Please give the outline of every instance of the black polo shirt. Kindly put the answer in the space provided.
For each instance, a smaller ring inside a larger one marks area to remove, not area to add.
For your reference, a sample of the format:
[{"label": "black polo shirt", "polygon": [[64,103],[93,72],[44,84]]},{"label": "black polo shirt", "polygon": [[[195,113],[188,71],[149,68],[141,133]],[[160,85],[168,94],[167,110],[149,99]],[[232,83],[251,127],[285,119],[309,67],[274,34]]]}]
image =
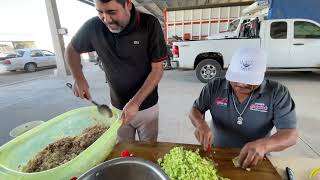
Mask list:
[{"label": "black polo shirt", "polygon": [[[125,29],[119,33],[111,33],[109,30],[98,17],[94,17],[88,20],[80,29],[72,39],[71,43],[77,52],[81,53],[95,51],[101,59],[105,68],[106,77],[110,87],[111,104],[118,109],[123,109],[126,103],[133,97],[143,84],[151,71],[151,64],[154,62],[159,62],[165,60],[167,57],[167,51],[163,33],[159,22],[154,16],[136,11],[133,5],[129,24]],[[154,105],[158,102],[158,97],[157,86],[140,106],[140,110],[148,108]]]},{"label": "black polo shirt", "polygon": [[[209,109],[212,116],[213,126],[213,143],[214,147],[228,147],[241,148],[247,143],[258,139],[270,136],[271,131],[274,126],[278,129],[296,128],[296,121],[295,104],[287,88],[279,83],[271,80],[264,80],[258,89],[255,90],[247,107],[242,116],[243,118],[243,125],[237,125],[237,119],[239,115],[236,111],[233,103],[232,92],[232,88],[229,82],[224,78],[217,78],[217,79],[210,81],[203,89],[198,99],[194,103],[193,107],[198,109],[200,112],[204,113]],[[249,97],[242,103],[240,103],[235,96],[236,105],[240,113],[243,111],[249,99]]]}]

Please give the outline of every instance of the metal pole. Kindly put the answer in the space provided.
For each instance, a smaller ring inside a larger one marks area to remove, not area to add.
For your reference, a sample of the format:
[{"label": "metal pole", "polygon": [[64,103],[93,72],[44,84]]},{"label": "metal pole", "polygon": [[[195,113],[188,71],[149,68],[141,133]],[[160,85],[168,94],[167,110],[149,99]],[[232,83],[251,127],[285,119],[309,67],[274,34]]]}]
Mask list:
[{"label": "metal pole", "polygon": [[193,14],[193,10],[191,10],[191,27],[190,40],[193,40],[193,23],[194,19]]},{"label": "metal pole", "polygon": [[219,10],[218,13],[218,21],[217,32],[215,33],[220,33],[220,25],[221,21],[220,23],[221,17],[221,7],[217,9]]},{"label": "metal pole", "polygon": [[185,29],[184,31],[185,27],[185,10],[183,10],[182,17],[182,35],[184,38]]},{"label": "metal pole", "polygon": [[57,66],[57,70],[55,71],[55,75],[60,76],[66,76],[71,74],[69,69],[68,68],[64,58],[65,46],[64,47],[63,35],[58,33],[60,28],[61,30],[61,27],[57,8],[56,1],[57,0],[45,0],[47,10],[47,14],[49,22],[52,39],[56,58]]},{"label": "metal pole", "polygon": [[200,23],[199,32],[200,30],[199,35],[199,40],[201,40],[202,34],[202,24],[203,18],[202,20],[203,9],[201,9],[200,12]]},{"label": "metal pole", "polygon": [[208,36],[210,36],[211,32],[211,23],[212,17],[211,19],[212,14],[212,10],[214,9],[210,8],[209,15],[209,20],[208,27],[209,25],[208,30]]},{"label": "metal pole", "polygon": [[230,22],[231,14],[231,7],[228,7],[228,24]]},{"label": "metal pole", "polygon": [[174,35],[176,35],[177,37],[176,30],[176,11],[174,11]]},{"label": "metal pole", "polygon": [[168,26],[167,19],[167,13],[166,8],[165,6],[163,11],[164,19],[164,34],[166,43],[168,43],[168,29],[167,24]]}]

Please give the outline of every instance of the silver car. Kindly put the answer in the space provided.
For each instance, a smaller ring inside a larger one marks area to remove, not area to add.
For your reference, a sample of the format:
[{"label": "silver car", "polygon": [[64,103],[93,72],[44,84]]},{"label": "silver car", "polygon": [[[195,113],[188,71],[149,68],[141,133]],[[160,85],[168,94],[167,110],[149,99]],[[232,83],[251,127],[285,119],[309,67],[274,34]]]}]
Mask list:
[{"label": "silver car", "polygon": [[0,62],[0,71],[9,71],[24,70],[28,72],[33,72],[37,70],[37,68],[43,67],[56,66],[56,59],[55,54],[47,50],[37,49],[18,49],[14,51],[16,55],[12,57],[12,56],[8,58],[1,61]]}]

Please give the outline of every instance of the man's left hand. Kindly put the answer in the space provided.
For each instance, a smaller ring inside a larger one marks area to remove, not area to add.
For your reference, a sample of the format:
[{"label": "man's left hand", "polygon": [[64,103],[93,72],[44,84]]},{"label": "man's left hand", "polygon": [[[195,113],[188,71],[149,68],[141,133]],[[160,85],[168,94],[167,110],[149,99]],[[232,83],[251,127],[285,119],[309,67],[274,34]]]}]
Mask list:
[{"label": "man's left hand", "polygon": [[263,160],[264,156],[267,152],[266,141],[265,139],[262,139],[248,143],[241,149],[239,157],[239,162],[242,168],[249,168],[255,166],[261,161]]},{"label": "man's left hand", "polygon": [[139,105],[131,100],[125,105],[125,107],[123,109],[121,116],[122,123],[123,125],[127,124],[132,120],[133,120],[139,110]]}]

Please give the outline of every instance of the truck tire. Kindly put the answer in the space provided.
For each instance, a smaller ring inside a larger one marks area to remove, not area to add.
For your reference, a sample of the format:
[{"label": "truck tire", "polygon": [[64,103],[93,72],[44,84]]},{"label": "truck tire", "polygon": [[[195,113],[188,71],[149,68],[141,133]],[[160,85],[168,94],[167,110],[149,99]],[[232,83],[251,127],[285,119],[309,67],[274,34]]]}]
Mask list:
[{"label": "truck tire", "polygon": [[30,72],[35,72],[37,67],[38,66],[34,63],[27,63],[27,65],[26,63],[24,67],[25,71]]},{"label": "truck tire", "polygon": [[222,73],[222,68],[221,66],[216,60],[212,59],[204,59],[197,65],[195,71],[196,69],[196,75],[198,79],[199,80],[204,83],[206,83],[210,81],[212,79],[217,78],[215,77],[220,77]]}]

